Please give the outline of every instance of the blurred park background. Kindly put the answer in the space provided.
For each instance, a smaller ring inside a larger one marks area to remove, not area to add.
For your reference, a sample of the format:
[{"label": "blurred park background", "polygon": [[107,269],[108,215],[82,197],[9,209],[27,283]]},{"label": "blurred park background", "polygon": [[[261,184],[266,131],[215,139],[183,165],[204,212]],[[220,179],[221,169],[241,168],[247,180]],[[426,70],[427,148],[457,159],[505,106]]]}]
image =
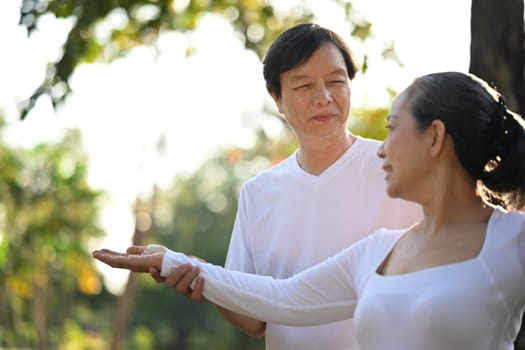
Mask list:
[{"label": "blurred park background", "polygon": [[[350,128],[356,134],[379,139],[385,138],[384,122],[391,98],[417,75],[442,70],[470,71],[495,84],[505,95],[510,108],[523,114],[525,101],[523,0],[444,0],[440,1],[396,0],[313,0],[309,1],[233,0],[3,0],[0,5],[0,168],[0,349],[112,349],[188,349],[264,349],[263,341],[249,338],[221,319],[209,303],[192,303],[149,277],[106,268],[90,259],[91,249],[104,247],[122,250],[131,244],[160,243],[223,265],[234,218],[238,193],[243,180],[287,157],[297,145],[265,92],[261,62],[268,45],[283,30],[298,22],[313,21],[338,32],[349,42],[363,68],[353,84]],[[515,348],[525,350],[525,338],[521,336]]]}]

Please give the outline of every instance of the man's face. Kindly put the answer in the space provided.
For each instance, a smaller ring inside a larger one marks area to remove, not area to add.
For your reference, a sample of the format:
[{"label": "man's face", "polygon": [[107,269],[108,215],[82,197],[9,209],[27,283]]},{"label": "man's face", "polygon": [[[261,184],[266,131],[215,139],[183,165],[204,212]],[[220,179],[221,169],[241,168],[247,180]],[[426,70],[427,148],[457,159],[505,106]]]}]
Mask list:
[{"label": "man's face", "polygon": [[325,43],[317,49],[307,62],[281,74],[280,79],[282,92],[280,98],[272,94],[277,105],[279,112],[283,114],[286,120],[295,133],[300,143],[325,139],[332,139],[347,133],[347,123],[350,106],[350,83],[344,58],[338,48],[333,43]]}]

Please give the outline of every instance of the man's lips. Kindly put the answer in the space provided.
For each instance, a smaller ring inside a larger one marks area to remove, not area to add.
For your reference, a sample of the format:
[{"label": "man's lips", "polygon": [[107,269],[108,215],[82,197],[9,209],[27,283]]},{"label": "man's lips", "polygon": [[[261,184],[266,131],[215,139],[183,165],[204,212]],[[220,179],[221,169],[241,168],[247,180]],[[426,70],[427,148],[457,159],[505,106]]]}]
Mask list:
[{"label": "man's lips", "polygon": [[335,114],[329,113],[325,113],[327,114],[319,114],[314,116],[313,119],[320,120],[320,121],[324,121],[329,120],[335,118]]}]

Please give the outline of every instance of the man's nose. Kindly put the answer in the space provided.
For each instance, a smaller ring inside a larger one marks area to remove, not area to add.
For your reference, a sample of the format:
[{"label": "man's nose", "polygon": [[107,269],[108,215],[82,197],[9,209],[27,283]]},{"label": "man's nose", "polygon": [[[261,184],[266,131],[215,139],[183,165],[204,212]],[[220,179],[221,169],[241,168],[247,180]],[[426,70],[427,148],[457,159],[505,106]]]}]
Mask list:
[{"label": "man's nose", "polygon": [[313,99],[315,104],[323,105],[329,103],[333,102],[333,98],[330,90],[325,84],[321,85],[315,90],[315,94]]}]

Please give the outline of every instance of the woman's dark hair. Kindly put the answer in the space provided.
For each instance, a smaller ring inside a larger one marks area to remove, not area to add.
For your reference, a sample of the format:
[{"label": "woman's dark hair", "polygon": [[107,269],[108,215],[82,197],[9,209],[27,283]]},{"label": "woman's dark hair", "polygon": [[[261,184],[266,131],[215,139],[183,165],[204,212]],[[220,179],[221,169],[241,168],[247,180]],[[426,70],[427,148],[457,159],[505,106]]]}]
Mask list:
[{"label": "woman's dark hair", "polygon": [[415,79],[407,90],[418,127],[422,129],[430,125],[433,120],[437,119],[443,122],[448,133],[452,138],[457,156],[462,165],[473,179],[477,180],[481,194],[492,203],[510,209],[523,209],[525,205],[525,122],[521,117],[508,109],[501,94],[483,80],[474,75],[457,72],[443,72],[426,75]]},{"label": "woman's dark hair", "polygon": [[281,94],[280,74],[306,62],[321,45],[327,42],[331,43],[337,46],[345,61],[349,79],[353,79],[357,71],[359,71],[359,66],[351,51],[345,42],[339,35],[332,31],[316,24],[308,23],[304,23],[295,26],[281,33],[277,39],[271,45],[263,61],[263,73],[268,92],[273,93],[280,98]]}]

